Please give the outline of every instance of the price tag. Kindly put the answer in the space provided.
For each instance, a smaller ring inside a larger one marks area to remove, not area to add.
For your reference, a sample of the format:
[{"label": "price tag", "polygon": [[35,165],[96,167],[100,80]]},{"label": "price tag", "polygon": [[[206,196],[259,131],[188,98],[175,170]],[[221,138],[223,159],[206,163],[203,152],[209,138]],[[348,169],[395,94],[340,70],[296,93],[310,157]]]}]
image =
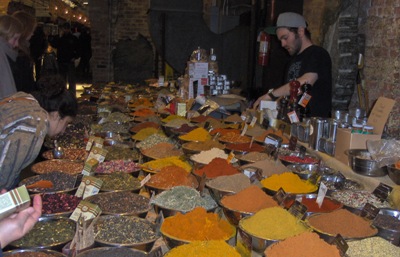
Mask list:
[{"label": "price tag", "polygon": [[203,173],[200,180],[198,189],[201,195],[203,195],[204,188],[205,188],[206,179],[206,175],[207,174]]},{"label": "price tag", "polygon": [[160,230],[161,226],[164,221],[164,218],[163,213],[164,212],[160,211],[157,216],[155,220],[156,230],[158,235],[160,235]]},{"label": "price tag", "polygon": [[326,185],[324,183],[320,183],[320,185],[316,201],[319,207],[320,209],[321,207],[323,202],[326,195],[328,189]]},{"label": "price tag", "polygon": [[96,177],[88,176],[84,176],[75,194],[75,196],[81,197],[84,199],[89,196],[97,194],[100,190],[101,186],[102,186],[103,182],[102,180]]},{"label": "price tag", "polygon": [[140,183],[141,185],[142,188],[151,178],[151,174],[148,174],[143,180],[142,179]]},{"label": "price tag", "polygon": [[303,219],[304,216],[307,211],[307,207],[303,204],[296,200],[288,210],[292,215],[299,219]]},{"label": "price tag", "polygon": [[258,181],[261,181],[263,179],[262,175],[262,171],[261,169],[257,169],[250,178],[250,181],[252,184]]},{"label": "price tag", "polygon": [[227,160],[228,164],[229,162],[230,164],[235,156],[233,151],[232,151],[228,154]]},{"label": "price tag", "polygon": [[285,205],[284,204],[284,202],[287,196],[286,192],[282,189],[284,188],[279,188],[277,192],[274,194],[272,198],[281,206]]},{"label": "price tag", "polygon": [[80,202],[77,207],[74,211],[69,218],[72,220],[75,220],[73,221],[78,222],[79,219],[82,218],[86,221],[87,220],[89,220],[99,216],[101,214],[101,210],[99,206],[84,200]]},{"label": "price tag", "polygon": [[259,169],[255,167],[250,166],[243,169],[243,174],[247,176],[250,179]]},{"label": "price tag", "polygon": [[376,207],[369,203],[366,203],[361,212],[360,216],[363,217],[368,220],[372,221],[378,214],[380,210],[380,209]]},{"label": "price tag", "polygon": [[244,136],[247,131],[248,127],[248,126],[247,122],[244,126],[244,127],[241,133],[241,136]]},{"label": "price tag", "polygon": [[342,254],[344,256],[348,248],[348,245],[344,239],[340,234],[336,234],[338,235],[334,238],[333,237],[332,241],[329,243],[336,246]]},{"label": "price tag", "polygon": [[297,137],[291,136],[289,140],[289,150],[294,151],[296,150],[297,142],[298,138],[297,140]]},{"label": "price tag", "polygon": [[380,183],[378,187],[376,188],[375,189],[372,193],[373,194],[377,197],[382,201],[384,201],[386,200],[393,189],[392,187],[383,183]]},{"label": "price tag", "polygon": [[161,257],[163,256],[162,247],[160,246],[156,248],[150,252],[145,256],[149,257]]},{"label": "price tag", "polygon": [[253,128],[257,121],[257,117],[254,116],[251,121],[250,123],[250,127]]},{"label": "price tag", "polygon": [[240,229],[238,229],[237,244],[236,248],[242,257],[251,257],[252,255],[252,238]]},{"label": "price tag", "polygon": [[87,160],[94,159],[98,161],[100,163],[104,162],[105,159],[108,152],[106,149],[93,146],[90,153],[89,154]]}]

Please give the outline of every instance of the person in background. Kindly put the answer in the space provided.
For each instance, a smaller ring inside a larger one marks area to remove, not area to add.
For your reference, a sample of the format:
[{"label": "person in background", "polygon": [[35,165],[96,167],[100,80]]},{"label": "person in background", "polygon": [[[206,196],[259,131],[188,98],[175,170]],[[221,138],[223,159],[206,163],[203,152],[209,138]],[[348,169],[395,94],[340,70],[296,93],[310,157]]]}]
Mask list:
[{"label": "person in background", "polygon": [[13,74],[10,64],[10,62],[16,62],[18,54],[17,49],[19,45],[19,39],[23,31],[23,27],[20,21],[14,17],[8,15],[0,16],[0,99],[4,97],[8,96],[17,92],[17,91]]},{"label": "person in background", "polygon": [[43,25],[39,24],[36,28],[34,33],[29,42],[30,42],[30,53],[32,58],[34,62],[35,72],[35,81],[38,81],[40,77],[41,73],[42,61],[42,57],[46,51],[48,45],[47,38],[47,37],[44,31]]},{"label": "person in background", "polygon": [[75,37],[71,32],[71,28],[69,23],[64,23],[61,27],[61,37],[53,39],[51,43],[57,50],[57,55],[58,67],[60,75],[68,82],[68,89],[75,97],[76,93],[76,73],[75,60],[80,59],[80,51],[78,38]]},{"label": "person in background", "polygon": [[36,18],[32,15],[24,11],[17,11],[11,15],[16,18],[21,22],[23,26],[23,30],[19,39],[18,56],[15,65],[11,62],[11,68],[13,72],[15,82],[17,91],[23,91],[29,93],[33,91],[35,86],[34,73],[34,63],[31,57],[30,52],[30,44],[29,42],[35,30],[36,26]]},{"label": "person in background", "polygon": [[[19,239],[28,233],[34,226],[40,217],[42,213],[42,200],[40,195],[35,195],[33,198],[33,205],[17,213],[12,214],[4,219],[0,220],[0,244],[2,249],[10,243],[14,241]],[[2,190],[2,193],[5,193],[5,190]],[[2,253],[0,249],[0,257]]]},{"label": "person in background", "polygon": [[90,76],[90,60],[92,56],[91,39],[90,31],[89,28],[84,27],[81,29],[81,33],[79,38],[81,50],[81,59],[79,64],[78,69],[81,74],[83,78],[89,78]]},{"label": "person in background", "polygon": [[76,97],[67,91],[65,81],[58,75],[44,76],[37,83],[38,90],[28,94],[23,92],[19,92],[9,97],[0,100],[0,188],[9,190],[15,188],[19,182],[20,171],[30,164],[35,160],[39,153],[46,135],[50,137],[54,137],[64,132],[66,127],[73,119],[77,113],[77,102]]},{"label": "person in background", "polygon": [[283,48],[285,48],[292,57],[289,63],[286,73],[286,77],[283,85],[270,91],[257,99],[252,107],[257,108],[262,100],[275,100],[282,96],[288,96],[290,92],[289,82],[293,80],[299,81],[301,85],[307,84],[311,84],[311,98],[308,104],[310,108],[310,115],[314,117],[330,117],[332,101],[332,77],[331,70],[332,66],[331,59],[328,52],[321,47],[314,45],[311,40],[311,34],[307,28],[307,24],[303,16],[299,14],[290,12],[279,14],[277,21],[275,32]]},{"label": "person in background", "polygon": [[41,66],[41,75],[51,75],[58,74],[58,66],[56,54],[54,50],[50,44],[49,44],[45,52],[42,57]]}]

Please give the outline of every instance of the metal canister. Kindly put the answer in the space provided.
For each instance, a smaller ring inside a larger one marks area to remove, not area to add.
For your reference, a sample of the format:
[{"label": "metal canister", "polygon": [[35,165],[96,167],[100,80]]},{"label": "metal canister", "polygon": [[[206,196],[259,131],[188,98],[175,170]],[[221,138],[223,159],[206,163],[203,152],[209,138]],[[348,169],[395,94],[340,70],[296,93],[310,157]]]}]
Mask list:
[{"label": "metal canister", "polygon": [[309,145],[312,149],[317,150],[319,149],[319,140],[323,135],[324,126],[325,120],[320,118],[314,117],[311,120],[310,137],[309,141]]},{"label": "metal canister", "polygon": [[329,133],[329,139],[333,142],[337,141],[336,140],[337,129],[339,124],[337,121],[333,120],[330,122]]}]

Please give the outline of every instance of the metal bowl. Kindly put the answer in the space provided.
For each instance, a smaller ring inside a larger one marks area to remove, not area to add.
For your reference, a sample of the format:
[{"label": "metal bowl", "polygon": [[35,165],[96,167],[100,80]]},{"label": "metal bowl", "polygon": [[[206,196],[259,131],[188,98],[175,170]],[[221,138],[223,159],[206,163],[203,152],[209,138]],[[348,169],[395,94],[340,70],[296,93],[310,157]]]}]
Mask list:
[{"label": "metal bowl", "polygon": [[85,257],[89,256],[106,257],[120,256],[141,257],[146,257],[147,255],[145,252],[131,248],[123,247],[95,247],[97,248],[90,249],[78,254],[76,257]]},{"label": "metal bowl", "polygon": [[[147,220],[133,216],[103,215],[99,217],[94,226],[95,234],[95,241],[99,246],[124,247],[134,248],[142,251],[150,251],[158,237],[156,235],[156,225]],[[149,238],[140,238],[140,241],[135,234],[143,232],[140,227],[136,228],[139,223],[146,227],[150,229],[149,233],[153,235]],[[115,229],[115,225],[119,222],[121,224],[125,224],[124,229],[119,230]],[[107,235],[113,230],[114,236],[118,236],[121,237],[117,239]],[[107,237],[107,238],[103,240],[102,236]]]},{"label": "metal bowl", "polygon": [[233,191],[219,189],[209,185],[209,183],[208,183],[210,180],[205,183],[206,186],[209,190],[209,192],[213,199],[220,205],[222,204],[220,202],[223,197],[227,195],[232,195],[236,193]]},{"label": "metal bowl", "polygon": [[290,157],[294,157],[295,158],[300,156],[300,153],[298,152],[293,152],[291,153],[279,154],[278,157],[281,162],[286,166],[288,165],[299,164],[315,164],[319,162],[319,160],[318,156],[309,154],[305,154],[305,158],[307,159],[301,160],[300,158],[297,160],[290,160],[286,158]]},{"label": "metal bowl", "polygon": [[12,256],[16,254],[21,254],[25,253],[30,257],[42,256],[43,253],[50,255],[48,256],[61,257],[67,257],[67,255],[57,251],[45,249],[14,249],[16,250],[12,250],[4,252],[3,255],[5,257]]},{"label": "metal bowl", "polygon": [[364,149],[350,149],[345,151],[345,152],[348,156],[349,165],[352,169],[355,172],[361,175],[374,177],[385,176],[387,173],[387,167],[379,167],[379,163],[376,161],[371,159],[368,150]]},{"label": "metal bowl", "polygon": [[394,164],[387,166],[388,175],[393,182],[398,185],[400,185],[400,169],[398,168],[396,168],[395,164]]},{"label": "metal bowl", "polygon": [[33,173],[38,174],[43,174],[48,173],[54,171],[58,171],[69,174],[75,175],[81,173],[84,167],[84,166],[83,162],[64,160],[52,159],[54,160],[47,160],[39,162],[36,163],[32,165],[31,169]]},{"label": "metal bowl", "polygon": [[[137,216],[141,218],[145,218],[148,212],[151,208],[150,199],[144,196],[128,191],[120,191],[118,192],[107,192],[101,193],[87,197],[85,200],[92,203],[97,204],[102,211],[102,214],[109,215],[124,215]],[[140,206],[131,208],[134,204],[136,205],[140,202]]]},{"label": "metal bowl", "polygon": [[[162,236],[166,244],[169,249],[172,249],[181,245],[187,244],[191,242],[191,241],[180,239],[170,235],[162,230],[160,230]],[[234,245],[235,241],[236,233],[236,228],[234,228],[232,233],[229,238],[224,241],[231,245]]]},{"label": "metal bowl", "polygon": [[[378,228],[378,233],[377,235],[389,241],[393,244],[397,246],[400,246],[400,230],[398,230],[380,226],[374,222],[373,225]],[[400,221],[400,211],[398,210],[391,209],[387,208],[381,208],[379,212],[380,215],[389,216],[396,218]]]},{"label": "metal bowl", "polygon": [[238,226],[240,220],[246,217],[254,215],[254,213],[250,212],[246,212],[242,211],[234,210],[225,206],[222,204],[220,204],[222,208],[224,214],[226,218],[231,225]]},{"label": "metal bowl", "polygon": [[[150,194],[151,196],[154,191],[155,195],[156,195],[162,192],[171,188],[172,187],[167,188],[163,188],[154,186],[147,183],[144,186]],[[198,188],[199,184],[197,178],[192,174],[188,174],[189,178],[190,178],[191,184],[190,186],[196,189]],[[190,185],[185,185],[188,186]]]},{"label": "metal bowl", "polygon": [[323,175],[328,174],[326,175],[334,174],[336,171],[328,167],[320,167],[320,165],[316,164],[294,164],[286,166],[288,169],[299,176],[301,179],[308,180],[314,172],[318,171]]},{"label": "metal bowl", "polygon": [[28,186],[32,184],[41,180],[50,180],[53,184],[53,188],[31,188],[27,189],[29,193],[35,194],[50,193],[69,193],[74,191],[79,187],[75,183],[77,179],[77,175],[72,175],[62,172],[56,171],[47,173],[33,176],[23,179],[19,184],[19,186],[24,185]]},{"label": "metal bowl", "polygon": [[324,183],[327,187],[328,189],[328,193],[343,190],[361,191],[364,190],[364,185],[356,181],[349,179],[346,178],[342,176],[336,175],[323,175],[322,177],[321,175],[320,183]]},{"label": "metal bowl", "polygon": [[[328,242],[332,242],[332,240],[338,235],[334,234],[331,234],[321,230],[311,225],[309,221],[314,217],[321,215],[325,215],[327,213],[316,213],[307,217],[305,221],[307,225],[313,229],[316,233],[318,233],[321,238]],[[378,231],[379,230],[375,227],[371,225],[371,227],[374,231],[374,233],[370,235],[363,237],[346,237],[345,235],[341,234],[342,237],[347,240],[357,239],[361,239],[374,236],[377,235]],[[356,215],[358,214],[353,214]]]},{"label": "metal bowl", "polygon": [[[40,249],[61,250],[63,246],[72,240],[75,234],[76,226],[76,222],[66,217],[57,216],[59,217],[41,217],[34,227],[30,232],[20,239],[10,243],[10,246],[17,248],[26,249]],[[48,230],[49,233],[43,236],[44,230]],[[56,239],[55,240],[56,235],[61,237]]]}]

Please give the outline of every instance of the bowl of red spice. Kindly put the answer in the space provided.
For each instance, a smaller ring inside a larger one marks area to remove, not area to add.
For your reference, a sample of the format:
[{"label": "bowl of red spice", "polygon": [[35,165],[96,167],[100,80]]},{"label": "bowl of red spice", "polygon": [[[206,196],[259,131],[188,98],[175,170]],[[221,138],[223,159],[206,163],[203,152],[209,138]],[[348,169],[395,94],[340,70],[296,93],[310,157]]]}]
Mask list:
[{"label": "bowl of red spice", "polygon": [[305,217],[307,217],[315,213],[325,213],[334,211],[338,209],[343,208],[343,204],[340,202],[330,197],[326,196],[323,200],[321,206],[319,206],[316,200],[317,200],[317,194],[306,194],[302,195],[290,195],[285,199],[284,203],[285,207],[289,209],[292,204],[297,200],[307,207],[307,211],[305,215]]},{"label": "bowl of red spice", "polygon": [[73,212],[83,198],[74,195],[63,193],[47,193],[42,195],[42,217],[63,216],[69,216]]}]

